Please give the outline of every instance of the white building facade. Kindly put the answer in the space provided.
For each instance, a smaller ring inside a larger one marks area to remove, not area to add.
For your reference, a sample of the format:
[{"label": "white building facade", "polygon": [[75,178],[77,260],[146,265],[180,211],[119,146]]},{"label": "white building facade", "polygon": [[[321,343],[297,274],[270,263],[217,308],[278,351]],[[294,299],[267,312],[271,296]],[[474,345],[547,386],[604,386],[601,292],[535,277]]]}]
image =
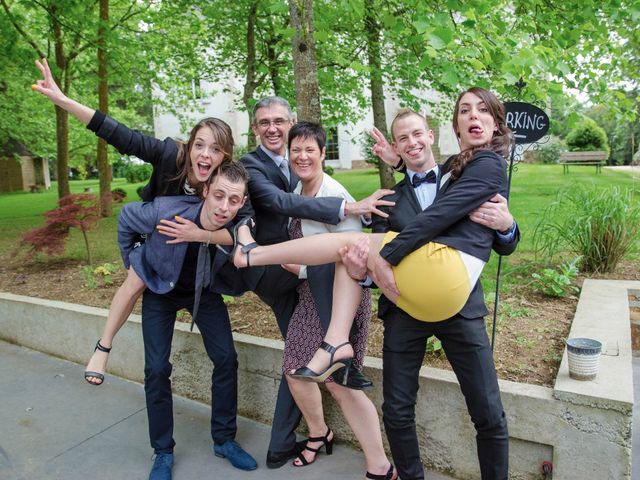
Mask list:
[{"label": "white building facade", "polygon": [[[169,137],[187,139],[190,128],[200,119],[206,117],[217,117],[228,123],[232,129],[236,146],[246,147],[249,124],[249,115],[240,109],[240,92],[243,86],[238,79],[231,78],[224,82],[213,83],[202,81],[192,87],[196,106],[193,110],[179,109],[179,115],[186,119],[186,130],[182,128],[179,117],[168,112],[163,112],[154,107],[154,129],[156,138]],[[361,143],[362,132],[368,132],[373,127],[373,112],[370,110],[355,123],[342,124],[332,128],[326,128],[328,137],[327,146],[326,164],[334,168],[351,169],[355,165],[361,165],[366,156]],[[434,152],[437,162],[460,151],[449,120],[434,129],[436,141]],[[396,98],[390,97],[385,102],[388,127],[401,104]],[[425,92],[432,99],[437,100],[439,95],[435,92]],[[423,112],[427,117],[431,117],[430,109],[426,107]],[[163,93],[155,89],[154,96],[162,97]]]}]

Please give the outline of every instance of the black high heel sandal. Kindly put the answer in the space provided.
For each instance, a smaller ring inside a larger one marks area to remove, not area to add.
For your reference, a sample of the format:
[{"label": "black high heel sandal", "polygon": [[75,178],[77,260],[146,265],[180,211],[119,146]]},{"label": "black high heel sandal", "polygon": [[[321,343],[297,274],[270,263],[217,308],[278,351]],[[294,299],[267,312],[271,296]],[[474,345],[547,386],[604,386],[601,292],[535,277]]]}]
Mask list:
[{"label": "black high heel sandal", "polygon": [[319,447],[315,449],[306,445],[302,451],[306,450],[315,454],[312,461],[308,461],[301,451],[296,458],[301,464],[292,463],[294,467],[302,467],[307,466],[315,462],[317,456],[324,445],[327,456],[332,454],[333,445],[335,438],[335,434],[329,441],[328,437],[332,432],[329,426],[327,432],[324,437],[311,437],[307,438],[307,442],[321,442],[324,444]]},{"label": "black high heel sandal", "polygon": [[344,387],[356,390],[370,390],[373,386],[373,382],[364,375],[356,366],[354,362],[352,362],[349,367],[341,368],[335,371],[331,376],[335,383]]},{"label": "black high heel sandal", "polygon": [[393,464],[391,464],[388,471],[385,475],[375,474],[373,474],[367,471],[365,475],[366,478],[373,480],[395,480],[397,479],[397,475],[393,475],[395,474],[395,470]]},{"label": "black high heel sandal", "polygon": [[[97,386],[101,385],[104,381],[104,374],[99,372],[91,371],[84,371],[84,377],[88,384]],[[97,350],[109,354],[112,349],[112,347],[107,348],[100,344],[100,338],[95,345],[94,352]],[[100,380],[100,383],[96,383],[89,381],[90,377],[96,378]]]},{"label": "black high heel sandal", "polygon": [[297,369],[292,373],[288,374],[292,377],[300,380],[309,381],[320,383],[324,382],[328,377],[341,368],[346,368],[347,370],[343,378],[344,385],[348,380],[348,370],[353,362],[353,357],[351,357],[334,361],[334,356],[337,350],[342,347],[351,343],[345,342],[335,347],[323,341],[319,347],[330,354],[330,362],[328,367],[324,371],[317,373],[306,366]]},{"label": "black high heel sandal", "polygon": [[[218,249],[222,251],[228,257],[229,261],[235,265],[234,261],[235,253],[239,247],[242,253],[246,254],[247,262],[246,268],[250,266],[249,255],[250,251],[259,246],[255,241],[247,245],[241,243],[238,238],[238,234],[239,228],[245,225],[249,227],[251,235],[255,237],[255,223],[252,217],[244,217],[234,226],[232,231],[233,245],[229,253],[222,245],[216,245]],[[245,267],[236,267],[240,269]]]}]

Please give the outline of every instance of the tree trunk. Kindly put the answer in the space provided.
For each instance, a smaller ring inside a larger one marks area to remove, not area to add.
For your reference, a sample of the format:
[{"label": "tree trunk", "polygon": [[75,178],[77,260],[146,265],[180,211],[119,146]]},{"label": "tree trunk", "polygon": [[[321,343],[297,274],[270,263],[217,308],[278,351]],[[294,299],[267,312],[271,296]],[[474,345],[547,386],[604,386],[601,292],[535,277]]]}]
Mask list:
[{"label": "tree trunk", "polygon": [[294,71],[298,120],[310,121],[320,123],[321,119],[320,100],[317,67],[315,41],[313,37],[313,0],[289,0],[290,19],[291,25],[295,31],[292,43]]},{"label": "tree trunk", "polygon": [[[68,150],[68,113],[64,110],[55,106],[56,116],[57,163],[58,189],[58,198],[62,198],[70,194],[68,163],[69,165]],[[60,85],[64,95],[68,94],[69,86],[68,77],[65,72],[68,67],[64,54],[64,47],[61,26],[55,15],[56,10],[54,5],[51,12],[54,33],[55,45],[55,59],[59,74],[59,78],[54,78],[57,84]]]},{"label": "tree trunk", "polygon": [[250,6],[248,14],[246,39],[247,49],[247,64],[245,82],[242,98],[243,103],[247,111],[249,118],[249,126],[247,138],[247,147],[250,152],[255,148],[257,144],[255,136],[251,127],[253,121],[251,112],[253,107],[252,102],[256,86],[256,57],[255,36],[257,13],[257,9],[259,0],[255,0]]},{"label": "tree trunk", "polygon": [[[368,61],[370,69],[370,86],[374,123],[375,127],[382,132],[385,137],[388,137],[386,122],[386,112],[384,102],[384,94],[381,65],[380,40],[380,28],[375,15],[373,0],[365,0],[365,26],[367,42],[367,49]],[[391,188],[395,183],[392,169],[385,164],[381,159],[378,159],[378,165],[380,182],[381,188]]]},{"label": "tree trunk", "polygon": [[[106,36],[109,18],[109,0],[100,0],[100,23],[98,29],[98,49],[97,54],[99,87],[98,88],[99,110],[107,114],[108,112],[108,84],[107,63]],[[100,138],[97,143],[97,166],[99,178],[100,189],[100,213],[102,217],[108,217],[112,215],[111,174],[108,158],[107,143],[105,140]]]}]

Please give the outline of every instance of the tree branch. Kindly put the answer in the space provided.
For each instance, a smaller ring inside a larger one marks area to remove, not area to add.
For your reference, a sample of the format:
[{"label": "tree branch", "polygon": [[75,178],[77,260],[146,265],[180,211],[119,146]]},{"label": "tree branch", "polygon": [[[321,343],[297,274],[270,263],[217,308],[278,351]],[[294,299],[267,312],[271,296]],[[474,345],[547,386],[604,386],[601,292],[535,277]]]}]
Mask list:
[{"label": "tree branch", "polygon": [[0,0],[1,3],[4,9],[5,10],[10,21],[18,33],[22,35],[25,39],[34,49],[40,58],[47,57],[44,53],[38,46],[35,42],[20,26],[15,20],[5,0]]}]

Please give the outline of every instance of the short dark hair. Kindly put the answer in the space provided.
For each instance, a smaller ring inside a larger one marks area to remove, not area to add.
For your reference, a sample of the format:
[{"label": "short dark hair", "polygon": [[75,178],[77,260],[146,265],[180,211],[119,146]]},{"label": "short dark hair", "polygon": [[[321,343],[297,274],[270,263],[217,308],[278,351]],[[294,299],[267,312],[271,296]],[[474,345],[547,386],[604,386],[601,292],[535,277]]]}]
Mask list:
[{"label": "short dark hair", "polygon": [[288,113],[288,120],[292,120],[293,114],[289,102],[285,99],[281,97],[277,96],[270,96],[262,99],[257,102],[254,106],[252,112],[252,124],[256,124],[256,112],[261,108],[267,108],[273,105],[278,105],[282,106],[286,108]]},{"label": "short dark hair", "polygon": [[326,133],[321,125],[313,122],[307,122],[303,121],[295,124],[288,133],[288,148],[291,148],[292,141],[296,138],[300,137],[304,139],[309,138],[315,140],[320,150],[324,149],[326,142]]},{"label": "short dark hair", "polygon": [[223,176],[233,183],[243,183],[245,188],[245,195],[247,194],[248,190],[249,173],[241,162],[233,160],[229,162],[223,163],[217,168],[214,171],[208,179],[207,185],[211,185],[216,177]]}]

